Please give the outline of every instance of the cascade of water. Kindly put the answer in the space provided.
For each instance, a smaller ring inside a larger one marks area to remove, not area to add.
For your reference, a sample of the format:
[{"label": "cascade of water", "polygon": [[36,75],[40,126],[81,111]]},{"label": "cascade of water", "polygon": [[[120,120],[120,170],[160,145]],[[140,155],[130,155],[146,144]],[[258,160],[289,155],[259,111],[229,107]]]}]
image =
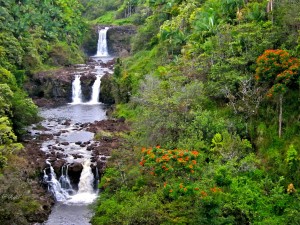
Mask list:
[{"label": "cascade of water", "polygon": [[88,102],[91,104],[97,104],[99,101],[100,88],[101,82],[101,77],[102,77],[101,75],[97,75],[97,76],[92,88],[92,93],[91,100]]},{"label": "cascade of water", "polygon": [[93,184],[94,179],[94,175],[93,174],[90,166],[91,164],[89,160],[86,160],[83,164],[83,169],[81,174],[80,179],[78,186],[79,187],[78,192],[79,193],[94,193]]},{"label": "cascade of water", "polygon": [[110,27],[105,27],[105,29],[103,29],[99,30],[99,35],[97,48],[97,52],[96,56],[99,57],[105,57],[109,56],[107,46],[107,32],[109,28]]},{"label": "cascade of water", "polygon": [[67,202],[69,204],[77,204],[75,205],[82,204],[89,204],[93,202],[97,197],[97,191],[95,191],[93,186],[94,180],[94,176],[92,172],[90,167],[91,163],[87,158],[83,164],[83,169],[81,173],[80,180],[78,186],[78,190],[77,194],[73,195]]},{"label": "cascade of water", "polygon": [[59,183],[61,184],[61,188],[62,188],[70,194],[74,194],[74,190],[72,188],[69,176],[68,175],[68,170],[69,164],[65,165],[61,168],[61,177],[59,179]]},{"label": "cascade of water", "polygon": [[57,201],[64,201],[68,199],[70,197],[68,191],[66,191],[63,187],[62,189],[61,183],[57,180],[56,175],[53,168],[49,162],[47,160],[46,162],[48,166],[49,164],[50,172],[48,175],[46,172],[46,168],[44,171],[44,182],[48,184],[48,189],[53,195]]},{"label": "cascade of water", "polygon": [[82,99],[81,82],[80,80],[81,76],[79,75],[75,75],[75,78],[72,84],[72,98],[73,104],[78,104],[82,103]]}]

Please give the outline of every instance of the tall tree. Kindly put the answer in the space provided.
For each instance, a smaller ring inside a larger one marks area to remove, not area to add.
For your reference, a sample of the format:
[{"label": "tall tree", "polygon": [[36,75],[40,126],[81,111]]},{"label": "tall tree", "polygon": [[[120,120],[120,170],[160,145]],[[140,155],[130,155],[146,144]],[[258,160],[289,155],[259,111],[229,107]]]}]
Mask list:
[{"label": "tall tree", "polygon": [[267,96],[270,97],[277,94],[278,95],[279,111],[279,121],[278,134],[280,138],[282,134],[282,114],[283,110],[282,106],[283,102],[283,97],[284,93],[288,91],[289,88],[295,84],[299,83],[299,69],[300,63],[298,59],[291,57],[287,51],[283,50],[266,50],[257,60],[256,77],[255,77],[258,82],[266,85],[269,89]]}]

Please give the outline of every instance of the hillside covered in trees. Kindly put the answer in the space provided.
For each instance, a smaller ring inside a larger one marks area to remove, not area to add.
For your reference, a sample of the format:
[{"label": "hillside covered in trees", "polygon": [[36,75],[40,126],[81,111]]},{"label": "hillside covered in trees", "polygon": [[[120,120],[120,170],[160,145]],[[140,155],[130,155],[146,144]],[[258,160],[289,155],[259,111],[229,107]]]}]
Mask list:
[{"label": "hillside covered in trees", "polygon": [[39,174],[29,164],[21,142],[25,126],[38,121],[38,110],[23,88],[23,84],[35,73],[84,62],[83,46],[88,42],[94,25],[108,26],[129,24],[137,27],[137,33],[131,38],[131,56],[124,58],[117,58],[112,81],[112,92],[115,102],[114,117],[125,119],[132,129],[129,135],[119,134],[126,140],[122,148],[116,149],[112,155],[99,185],[101,194],[94,208],[95,213],[91,224],[300,224],[300,168],[299,164],[300,138],[300,3],[296,0],[129,0],[46,0],[40,1],[28,0],[22,1],[0,0],[0,195],[0,224],[28,224],[42,220],[43,208],[37,193]]},{"label": "hillside covered in trees", "polygon": [[126,21],[138,25],[138,32],[132,39],[132,56],[118,61],[115,68],[113,93],[116,101],[116,115],[125,117],[132,127],[132,132],[127,138],[127,147],[117,150],[113,155],[100,185],[102,191],[93,220],[93,224],[299,224],[299,181],[300,111],[299,107],[300,5],[298,1],[226,0],[207,0],[203,1],[187,0],[161,1],[128,1],[106,12],[99,18],[90,18],[94,21],[117,23]]}]

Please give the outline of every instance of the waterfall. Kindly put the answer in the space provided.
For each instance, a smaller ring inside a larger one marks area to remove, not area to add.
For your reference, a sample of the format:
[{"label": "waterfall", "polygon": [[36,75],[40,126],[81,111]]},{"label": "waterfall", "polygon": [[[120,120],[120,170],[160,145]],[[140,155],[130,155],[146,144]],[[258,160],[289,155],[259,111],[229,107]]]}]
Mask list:
[{"label": "waterfall", "polygon": [[61,177],[59,178],[59,182],[61,185],[61,187],[69,193],[74,193],[74,189],[73,191],[70,180],[68,174],[68,170],[69,164],[66,164],[68,165],[62,167],[61,170]]},{"label": "waterfall", "polygon": [[77,204],[75,205],[82,204],[89,204],[93,202],[97,197],[97,191],[95,191],[93,186],[94,184],[94,176],[93,174],[90,166],[91,164],[90,160],[87,159],[83,164],[83,169],[81,173],[80,180],[78,186],[78,190],[77,194],[73,195],[67,202],[67,203],[72,204]]},{"label": "waterfall", "polygon": [[91,164],[89,160],[86,160],[83,165],[83,169],[81,174],[79,183],[78,188],[79,186],[78,193],[94,193],[93,184],[94,179],[94,175],[93,174],[90,166]]},{"label": "waterfall", "polygon": [[97,48],[97,52],[96,56],[99,57],[105,57],[109,56],[107,46],[107,37],[106,39],[108,28],[109,30],[109,27],[105,27],[105,29],[103,29],[99,30],[99,35]]},{"label": "waterfall", "polygon": [[49,162],[47,160],[46,162],[48,166],[49,164],[50,172],[48,175],[45,168],[44,173],[43,181],[48,184],[48,189],[53,195],[57,201],[64,201],[68,199],[70,195],[69,196],[68,190],[66,190],[63,188],[62,188],[61,184],[58,179],[57,181],[56,175],[53,168]]},{"label": "waterfall", "polygon": [[[78,186],[78,192],[76,193],[72,188],[68,174],[68,166],[62,166],[62,174],[58,181],[53,168],[47,160],[46,163],[50,166],[44,170],[44,176],[43,181],[48,185],[48,189],[53,195],[57,201],[72,204],[87,204],[91,203],[96,199],[97,195],[97,191],[94,190],[94,175],[90,167],[91,163],[87,158],[83,164],[83,169],[80,176],[80,180]],[[50,172],[46,172],[47,169],[50,169]]]},{"label": "waterfall", "polygon": [[72,103],[74,104],[78,104],[82,103],[82,98],[81,83],[80,78],[82,77],[79,75],[75,75],[75,78],[72,84]]},{"label": "waterfall", "polygon": [[102,77],[101,75],[97,75],[96,79],[93,85],[92,90],[91,100],[88,102],[91,104],[97,104],[99,101],[100,88],[101,82],[101,77]]}]

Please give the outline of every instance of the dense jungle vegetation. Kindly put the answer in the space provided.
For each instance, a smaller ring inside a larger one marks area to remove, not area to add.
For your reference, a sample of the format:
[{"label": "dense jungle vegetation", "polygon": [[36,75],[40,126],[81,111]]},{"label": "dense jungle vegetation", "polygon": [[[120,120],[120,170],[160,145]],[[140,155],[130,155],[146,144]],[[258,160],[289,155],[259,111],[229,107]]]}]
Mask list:
[{"label": "dense jungle vegetation", "polygon": [[85,61],[81,49],[93,24],[116,25],[131,24],[137,26],[137,33],[132,39],[132,56],[117,60],[113,80],[113,93],[116,103],[116,117],[125,117],[131,127],[131,133],[126,138],[123,149],[117,149],[110,159],[106,172],[100,183],[101,195],[95,207],[95,213],[92,224],[300,224],[299,166],[300,136],[300,61],[300,5],[298,0],[114,0],[26,0],[20,1],[0,0],[0,202],[0,224],[28,224],[35,219],[33,215],[41,208],[30,183],[38,175],[33,171],[28,171],[24,174],[26,162],[16,154],[22,151],[22,145],[18,143],[25,126],[37,120],[37,108],[23,90],[23,82],[36,71],[47,70]]},{"label": "dense jungle vegetation", "polygon": [[[90,19],[104,24],[108,22],[115,23],[121,19],[138,26],[138,32],[132,39],[132,56],[124,59],[119,59],[114,72],[114,87],[113,91],[116,102],[116,115],[125,117],[131,124],[132,132],[127,138],[126,146],[113,154],[100,185],[102,192],[95,209],[96,213],[92,220],[92,224],[300,224],[299,178],[300,114],[299,106],[300,96],[299,62],[300,50],[300,5],[298,1],[280,0],[276,1],[258,0],[174,0],[170,1],[158,0],[115,2],[105,12],[99,8],[99,19],[89,13]],[[104,1],[88,1],[95,8],[94,2],[104,5]],[[89,5],[85,11],[92,10]]]}]

